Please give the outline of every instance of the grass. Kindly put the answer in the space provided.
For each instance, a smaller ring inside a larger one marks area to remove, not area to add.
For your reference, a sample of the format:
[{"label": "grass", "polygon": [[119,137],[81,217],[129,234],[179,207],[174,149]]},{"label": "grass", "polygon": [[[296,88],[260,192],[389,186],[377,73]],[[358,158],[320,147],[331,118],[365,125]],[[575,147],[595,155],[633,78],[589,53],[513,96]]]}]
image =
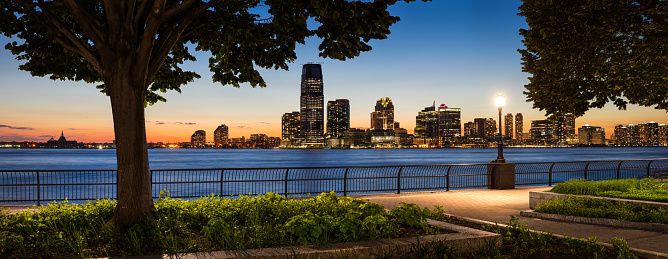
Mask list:
[{"label": "grass", "polygon": [[576,197],[569,197],[561,200],[557,198],[549,200],[545,202],[541,202],[534,210],[538,212],[556,214],[598,218],[607,218],[621,220],[640,222],[657,223],[668,224],[668,213],[662,209],[656,208],[651,208],[632,206],[626,203],[616,203],[606,200],[599,200]]},{"label": "grass", "polygon": [[659,202],[668,202],[668,183],[658,182],[651,178],[646,178],[641,180],[633,179],[625,179],[600,181],[572,180],[558,184],[549,191],[556,193],[575,195],[588,195],[606,197],[640,200]]}]

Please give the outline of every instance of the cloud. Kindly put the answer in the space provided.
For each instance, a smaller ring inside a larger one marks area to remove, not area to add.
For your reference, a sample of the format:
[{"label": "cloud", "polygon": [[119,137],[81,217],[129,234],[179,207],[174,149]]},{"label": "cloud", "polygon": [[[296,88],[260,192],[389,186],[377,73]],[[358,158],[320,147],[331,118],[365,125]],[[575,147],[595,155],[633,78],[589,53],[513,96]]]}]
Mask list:
[{"label": "cloud", "polygon": [[265,122],[258,122],[261,124],[271,124],[273,123]]},{"label": "cloud", "polygon": [[0,125],[0,128],[5,128],[21,130],[34,130],[34,128],[28,127],[18,127],[6,125]]},{"label": "cloud", "polygon": [[42,138],[51,138],[56,136],[50,135],[42,135],[37,137]]},{"label": "cloud", "polygon": [[197,123],[196,123],[195,123],[188,122],[183,124],[187,125],[197,125]]},{"label": "cloud", "polygon": [[155,123],[154,121],[155,125],[161,125],[166,124],[166,123],[159,121],[155,121]]},{"label": "cloud", "polygon": [[177,125],[198,125],[197,123],[191,122],[172,122],[154,121],[144,121],[147,123],[152,123],[156,125],[174,124]]},{"label": "cloud", "polygon": [[83,129],[72,128],[68,128],[65,130],[71,130],[74,131],[81,130]]},{"label": "cloud", "polygon": [[243,126],[235,126],[238,128],[247,128],[249,127]]}]

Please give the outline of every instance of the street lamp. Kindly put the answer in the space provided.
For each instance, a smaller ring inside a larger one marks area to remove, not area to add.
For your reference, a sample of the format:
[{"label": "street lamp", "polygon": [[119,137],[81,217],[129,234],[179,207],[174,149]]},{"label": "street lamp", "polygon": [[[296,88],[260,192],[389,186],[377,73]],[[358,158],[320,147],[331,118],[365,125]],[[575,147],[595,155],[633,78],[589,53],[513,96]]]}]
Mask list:
[{"label": "street lamp", "polygon": [[503,138],[501,133],[503,128],[502,127],[502,110],[504,103],[505,105],[506,98],[501,94],[503,93],[499,92],[495,99],[495,103],[498,108],[499,114],[499,121],[498,142],[498,156],[496,160],[493,162],[500,163],[504,163],[506,162],[503,156]]}]

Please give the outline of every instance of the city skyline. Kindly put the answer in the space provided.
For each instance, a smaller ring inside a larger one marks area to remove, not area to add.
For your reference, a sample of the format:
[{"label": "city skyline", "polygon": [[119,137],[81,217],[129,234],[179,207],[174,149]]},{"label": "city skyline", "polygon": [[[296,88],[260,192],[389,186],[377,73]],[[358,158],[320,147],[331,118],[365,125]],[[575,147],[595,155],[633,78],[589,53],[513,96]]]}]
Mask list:
[{"label": "city skyline", "polygon": [[[451,2],[439,1],[427,3],[399,4],[389,9],[392,14],[401,17],[401,21],[391,27],[392,32],[386,40],[369,42],[374,49],[352,60],[341,61],[318,58],[317,39],[308,39],[305,45],[297,45],[298,59],[290,65],[290,70],[260,70],[269,87],[260,89],[244,85],[239,89],[213,83],[207,65],[208,54],[196,52],[197,62],[187,64],[187,68],[201,74],[202,78],[182,88],[182,94],[166,92],[167,103],[159,103],[146,109],[147,138],[149,142],[187,142],[194,131],[201,129],[211,132],[220,124],[228,125],[230,138],[262,133],[272,136],[281,136],[281,115],[287,112],[299,110],[299,97],[301,64],[314,61],[323,63],[324,101],[340,99],[350,99],[351,128],[369,128],[369,114],[378,98],[391,97],[395,107],[394,119],[412,134],[415,127],[415,115],[433,102],[462,109],[461,118],[462,124],[477,118],[496,118],[497,110],[492,100],[499,90],[509,99],[503,113],[522,113],[524,117],[523,131],[528,131],[532,120],[545,119],[544,112],[532,109],[522,92],[530,74],[521,72],[520,56],[516,49],[523,48],[518,30],[527,26],[523,18],[516,15],[520,1],[473,1]],[[0,87],[3,93],[0,99],[0,141],[46,141],[63,130],[81,142],[112,142],[114,137],[109,99],[91,84],[67,81],[53,81],[47,78],[32,77],[28,72],[16,70],[21,63],[3,48],[0,52],[0,76],[4,79]],[[576,128],[589,124],[605,128],[608,139],[616,125],[638,124],[652,121],[668,123],[665,111],[630,105],[627,111],[620,111],[608,104],[603,110],[594,109],[576,120]],[[0,35],[1,46],[13,41]],[[213,134],[208,134],[207,141],[213,141]]]}]

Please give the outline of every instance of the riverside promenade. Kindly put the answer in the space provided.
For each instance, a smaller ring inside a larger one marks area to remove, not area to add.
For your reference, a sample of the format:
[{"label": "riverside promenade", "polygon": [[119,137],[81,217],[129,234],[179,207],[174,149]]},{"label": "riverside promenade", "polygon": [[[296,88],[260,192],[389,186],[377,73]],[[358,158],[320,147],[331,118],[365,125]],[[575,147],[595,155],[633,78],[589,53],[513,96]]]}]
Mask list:
[{"label": "riverside promenade", "polygon": [[[417,192],[398,194],[355,195],[350,197],[362,198],[382,205],[386,208],[390,209],[398,205],[402,202],[415,204],[432,209],[436,205],[442,206],[445,212],[456,216],[465,217],[507,225],[513,214],[521,221],[527,222],[531,229],[577,238],[584,238],[597,237],[598,242],[610,243],[611,238],[616,237],[625,239],[630,247],[664,254],[668,254],[668,247],[666,243],[668,239],[668,233],[613,227],[538,219],[520,216],[520,211],[529,210],[529,191],[546,191],[552,187],[542,186],[540,187],[524,187],[506,190],[474,189],[431,192]],[[29,209],[30,206],[22,205],[14,206],[0,205],[1,209],[8,209],[13,212]]]},{"label": "riverside promenade", "polygon": [[545,191],[552,188],[547,186],[539,187],[523,187],[514,189],[500,190],[481,189],[455,190],[439,192],[419,192],[400,194],[381,194],[352,196],[354,197],[366,199],[372,202],[378,203],[389,209],[398,206],[401,202],[414,203],[422,207],[427,207],[431,209],[436,205],[442,206],[445,212],[456,216],[467,217],[506,225],[513,214],[521,221],[527,222],[531,229],[577,238],[584,238],[597,237],[597,242],[610,243],[611,238],[616,237],[625,239],[631,248],[641,249],[660,253],[668,254],[668,247],[666,243],[668,239],[668,233],[657,232],[624,228],[546,220],[520,216],[521,211],[529,210],[529,191]]}]

